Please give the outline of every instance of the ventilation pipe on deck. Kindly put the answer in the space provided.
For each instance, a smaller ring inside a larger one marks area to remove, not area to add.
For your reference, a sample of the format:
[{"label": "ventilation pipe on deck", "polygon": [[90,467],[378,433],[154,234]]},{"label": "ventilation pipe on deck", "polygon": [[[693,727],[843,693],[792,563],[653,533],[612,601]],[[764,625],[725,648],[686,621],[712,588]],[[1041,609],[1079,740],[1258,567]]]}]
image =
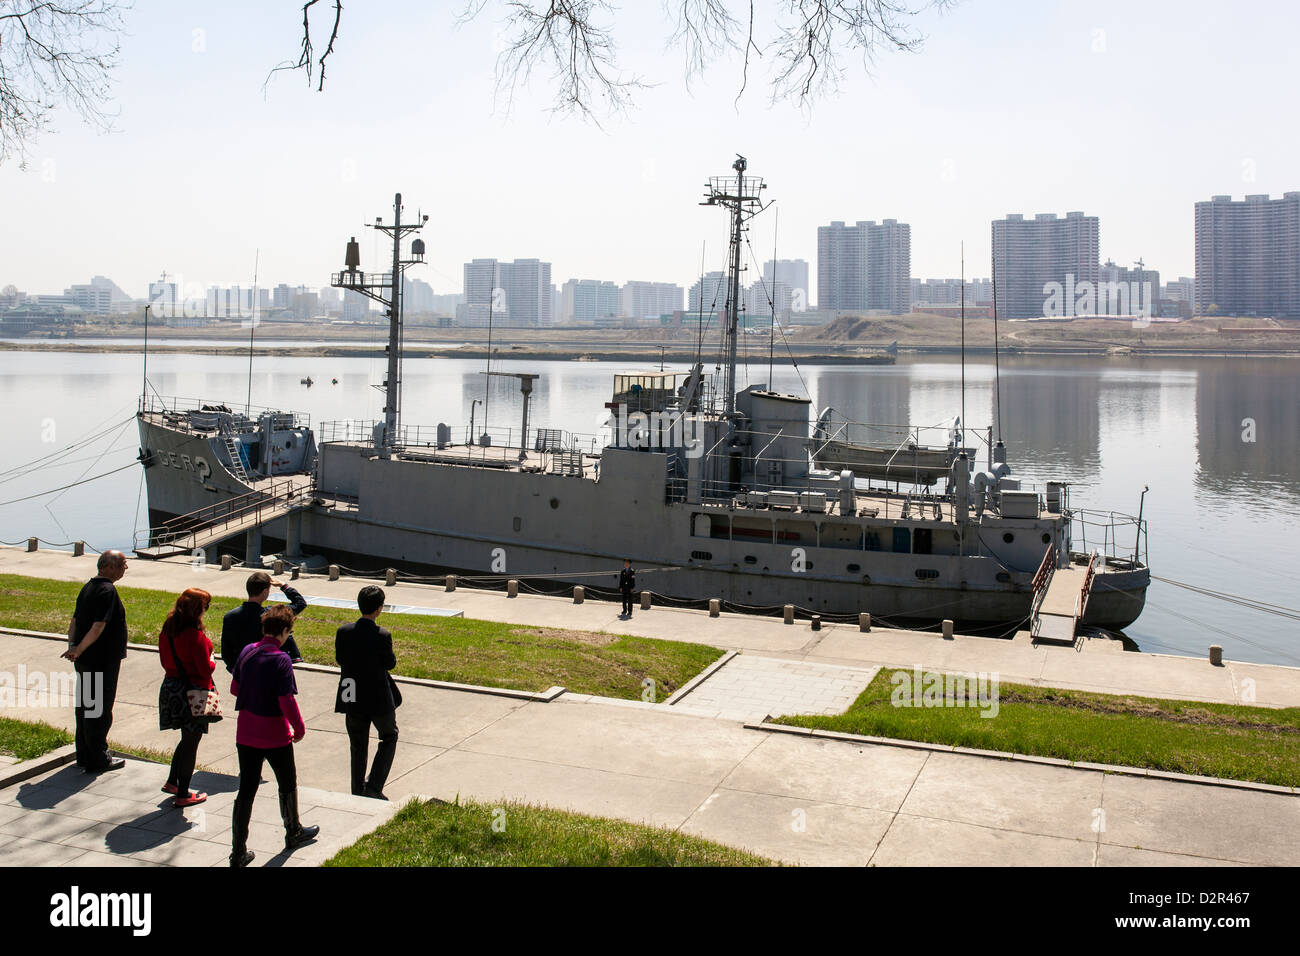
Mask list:
[{"label": "ventilation pipe on deck", "polygon": [[856,514],[856,498],[854,484],[854,473],[850,470],[842,470],[839,475],[839,488],[840,514],[844,516]]},{"label": "ventilation pipe on deck", "polygon": [[971,489],[970,472],[970,462],[965,451],[961,451],[953,462],[951,477],[951,485],[953,492],[954,505],[959,534],[969,520],[969,513]]}]

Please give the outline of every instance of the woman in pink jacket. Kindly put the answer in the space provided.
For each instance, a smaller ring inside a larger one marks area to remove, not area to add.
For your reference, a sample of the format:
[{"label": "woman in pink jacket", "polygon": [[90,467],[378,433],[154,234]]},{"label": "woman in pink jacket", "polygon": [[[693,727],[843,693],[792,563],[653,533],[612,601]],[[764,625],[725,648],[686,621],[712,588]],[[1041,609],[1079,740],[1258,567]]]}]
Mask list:
[{"label": "woman in pink jacket", "polygon": [[236,661],[231,677],[238,715],[236,739],[239,767],[239,788],[233,810],[231,867],[245,867],[255,855],[246,848],[252,808],[264,762],[269,762],[277,780],[281,815],[285,829],[285,849],[291,850],[316,838],[319,826],[303,826],[299,820],[293,744],[305,736],[305,726],[296,701],[297,688],[290,657],[280,648],[291,635],[294,618],[289,607],[275,606],[262,615],[263,640],[245,647]]}]

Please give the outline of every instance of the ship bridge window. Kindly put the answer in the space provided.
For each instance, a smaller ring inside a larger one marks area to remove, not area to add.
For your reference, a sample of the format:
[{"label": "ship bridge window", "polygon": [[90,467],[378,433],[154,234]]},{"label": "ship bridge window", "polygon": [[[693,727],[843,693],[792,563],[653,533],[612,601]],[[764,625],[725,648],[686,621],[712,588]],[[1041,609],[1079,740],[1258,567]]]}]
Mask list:
[{"label": "ship bridge window", "polygon": [[892,551],[896,553],[910,553],[911,549],[911,534],[910,529],[903,527],[898,527],[893,529]]},{"label": "ship bridge window", "polygon": [[917,554],[932,554],[932,529],[928,528],[917,528],[913,535],[913,552]]}]

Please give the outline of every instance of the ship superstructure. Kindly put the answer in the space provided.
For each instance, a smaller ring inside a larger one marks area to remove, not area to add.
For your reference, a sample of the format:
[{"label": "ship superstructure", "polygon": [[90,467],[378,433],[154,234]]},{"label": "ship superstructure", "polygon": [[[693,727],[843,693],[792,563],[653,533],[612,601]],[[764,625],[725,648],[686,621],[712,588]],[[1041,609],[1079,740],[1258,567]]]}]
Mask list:
[{"label": "ship superstructure", "polygon": [[[389,309],[390,329],[383,420],[322,424],[316,433],[280,412],[255,418],[226,412],[140,411],[142,441],[153,460],[203,446],[207,477],[173,467],[148,469],[151,513],[183,509],[203,495],[175,490],[189,481],[207,494],[249,494],[268,481],[309,484],[311,504],[273,515],[265,534],[350,567],[507,577],[558,585],[611,583],[625,557],[642,569],[638,583],[657,594],[684,600],[720,599],[735,607],[770,610],[786,605],[825,615],[869,614],[899,624],[953,620],[966,629],[1002,633],[1025,625],[1042,599],[1043,569],[1073,570],[1087,580],[1077,615],[1084,623],[1118,630],[1138,617],[1149,581],[1143,523],[1110,513],[1103,518],[1070,508],[1068,481],[1032,490],[1013,477],[1003,441],[957,424],[944,443],[864,446],[845,441],[805,396],[780,393],[764,385],[736,388],[740,248],[748,221],[761,210],[763,186],[741,157],[730,176],[710,180],[705,203],[728,212],[731,244],[719,374],[708,376],[699,360],[688,371],[624,372],[613,377],[605,434],[582,435],[529,422],[529,397],[535,374],[518,373],[524,408],[519,425],[476,434],[453,424],[413,425],[400,421],[401,275],[424,258],[420,239],[404,257],[401,242],[428,218],[403,226],[400,194],[387,232],[394,242],[391,272],[362,273],[354,239],[333,284],[365,292]],[[252,444],[253,424],[264,437],[246,460],[239,447]],[[226,432],[241,434],[233,451],[226,446]],[[214,432],[194,427],[214,420]]]}]

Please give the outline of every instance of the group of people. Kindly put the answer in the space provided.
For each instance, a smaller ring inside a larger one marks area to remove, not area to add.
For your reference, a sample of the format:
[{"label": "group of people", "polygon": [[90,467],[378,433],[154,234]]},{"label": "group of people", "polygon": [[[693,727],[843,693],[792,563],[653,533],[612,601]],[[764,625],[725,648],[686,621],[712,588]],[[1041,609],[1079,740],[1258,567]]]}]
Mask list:
[{"label": "group of people", "polygon": [[[219,654],[230,676],[230,693],[235,701],[239,786],[233,808],[231,867],[246,867],[255,856],[246,848],[252,809],[264,764],[269,763],[276,779],[287,851],[316,839],[320,827],[303,825],[299,818],[294,747],[307,733],[298,703],[293,663],[303,660],[293,636],[294,622],[308,605],[295,589],[258,570],[246,580],[247,600],[224,616]],[[334,647],[340,671],[335,711],[344,714],[351,752],[351,793],[381,800],[399,739],[395,711],[401,703],[400,691],[388,671],[397,666],[390,633],[376,623],[386,599],[382,588],[367,586],[358,593],[359,621],[338,628]],[[69,647],[63,656],[74,662],[79,682],[75,713],[77,765],[90,774],[121,768],[126,761],[111,754],[107,744],[121,663],[127,652],[126,612],[115,585],[127,571],[127,557],[117,550],[101,554],[95,575],[79,592],[68,634]],[[159,728],[181,731],[163,792],[173,795],[173,806],[186,807],[204,802],[208,795],[190,790],[200,742],[212,723],[222,719],[220,697],[215,681],[216,650],[205,629],[204,618],[212,600],[209,591],[191,587],[178,596],[161,629],[158,644],[164,676],[159,692]],[[379,745],[367,778],[370,726],[379,734]],[[264,608],[273,587],[280,589],[288,603]]]}]

